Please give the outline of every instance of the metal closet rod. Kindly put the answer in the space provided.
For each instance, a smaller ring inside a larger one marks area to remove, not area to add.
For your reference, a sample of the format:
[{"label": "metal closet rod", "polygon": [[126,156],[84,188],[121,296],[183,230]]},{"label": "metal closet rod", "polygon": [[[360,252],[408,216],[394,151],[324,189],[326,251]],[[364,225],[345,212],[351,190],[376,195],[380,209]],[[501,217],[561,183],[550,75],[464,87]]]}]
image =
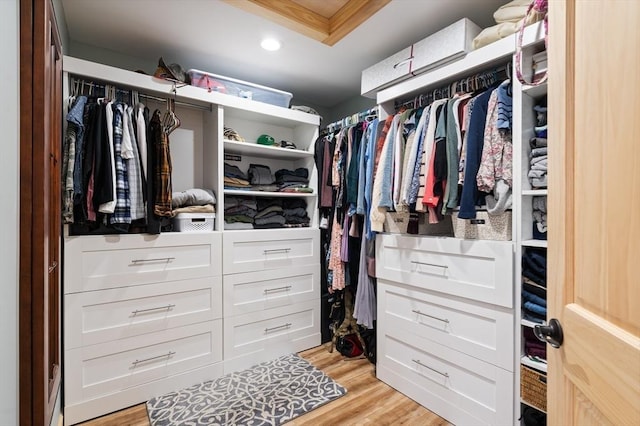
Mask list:
[{"label": "metal closet rod", "polygon": [[[106,86],[114,86],[116,91],[131,97],[132,92],[138,91],[134,89],[129,90],[120,88],[115,85],[98,83],[93,81],[72,77],[71,83],[72,89],[74,86],[74,81],[87,86],[90,90],[93,88],[101,89],[105,90]],[[181,101],[174,100],[175,105],[178,105],[196,109],[210,111],[212,110],[211,106],[207,106]],[[170,95],[164,98],[139,92],[137,96],[163,103],[172,98]],[[83,94],[83,89],[78,93]]]}]

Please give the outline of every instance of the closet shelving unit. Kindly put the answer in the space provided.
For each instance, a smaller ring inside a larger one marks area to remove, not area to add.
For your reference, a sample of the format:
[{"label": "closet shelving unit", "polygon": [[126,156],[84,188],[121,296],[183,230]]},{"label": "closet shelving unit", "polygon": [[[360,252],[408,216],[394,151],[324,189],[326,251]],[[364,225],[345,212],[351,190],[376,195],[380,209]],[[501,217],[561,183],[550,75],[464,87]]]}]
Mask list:
[{"label": "closet shelving unit", "polygon": [[[173,172],[173,192],[197,187],[213,189],[217,199],[215,229],[211,232],[164,232],[160,234],[72,235],[65,228],[63,273],[64,339],[64,360],[63,365],[65,424],[71,424],[118,410],[287,353],[300,351],[320,344],[320,249],[317,213],[317,178],[313,157],[314,145],[319,133],[319,116],[190,86],[179,86],[150,76],[67,56],[63,57],[64,93],[69,93],[70,76],[162,98],[174,98],[181,127],[170,135]],[[223,208],[225,197],[238,196],[305,199],[310,220],[309,228],[235,230],[225,229]],[[268,165],[272,171],[307,167],[312,193],[291,193],[224,190],[224,161],[232,162],[246,172],[250,163]],[[296,144],[296,150],[255,144],[261,133]],[[224,140],[224,126],[233,128],[246,142]],[[149,110],[164,110],[165,104],[149,101]]]},{"label": "closet shelving unit", "polygon": [[[546,93],[546,87],[523,87],[515,80],[513,86],[513,117],[514,173],[511,241],[460,240],[452,238],[390,234],[379,234],[376,241],[378,288],[378,377],[454,424],[521,424],[520,368],[522,364],[544,371],[543,366],[523,356],[522,327],[533,327],[533,323],[521,319],[521,254],[528,247],[546,247],[546,242],[532,239],[531,197],[546,195],[546,190],[531,189],[523,164],[528,164],[528,148],[533,129],[533,102]],[[381,119],[395,113],[395,101],[405,101],[481,71],[491,70],[512,61],[516,43],[515,34],[467,54],[464,58],[418,75],[377,93]],[[542,22],[526,27],[523,42],[527,62],[543,46],[544,30]],[[475,339],[483,340],[483,349],[491,348],[490,353],[465,346]],[[465,327],[477,330],[473,339],[463,336]],[[493,265],[489,270],[500,272],[494,277],[484,269],[483,261]],[[462,312],[476,312],[476,318],[463,318]],[[483,292],[473,294],[483,284]],[[459,281],[466,272],[472,274]],[[504,277],[509,283],[501,284]]]},{"label": "closet shelving unit", "polygon": [[[528,249],[545,250],[547,246],[547,240],[533,239],[533,210],[532,206],[534,197],[546,197],[549,189],[533,188],[530,183],[528,176],[531,150],[528,140],[534,136],[534,128],[536,124],[536,116],[533,107],[547,96],[547,84],[535,85],[524,85],[515,80],[514,87],[514,115],[517,111],[520,116],[517,122],[518,126],[514,128],[514,133],[520,135],[520,144],[518,149],[514,144],[514,175],[519,172],[518,189],[514,189],[514,196],[521,206],[517,220],[516,234],[515,271],[516,288],[522,289],[522,258]],[[544,375],[547,373],[547,364],[530,358],[525,353],[523,332],[526,328],[533,329],[537,323],[526,319],[521,311],[517,317],[520,321],[519,333],[516,333],[516,343],[517,351],[520,355],[520,364]],[[532,71],[532,55],[545,50],[544,40],[539,40],[523,48],[522,56],[522,68],[525,78],[530,82]],[[516,394],[518,398],[516,402],[521,415],[526,406],[532,407],[539,411],[547,412],[523,398],[521,387],[521,375],[517,374]],[[516,307],[521,310],[522,300],[522,295],[519,290],[516,294]],[[519,423],[524,424],[522,418]]]}]

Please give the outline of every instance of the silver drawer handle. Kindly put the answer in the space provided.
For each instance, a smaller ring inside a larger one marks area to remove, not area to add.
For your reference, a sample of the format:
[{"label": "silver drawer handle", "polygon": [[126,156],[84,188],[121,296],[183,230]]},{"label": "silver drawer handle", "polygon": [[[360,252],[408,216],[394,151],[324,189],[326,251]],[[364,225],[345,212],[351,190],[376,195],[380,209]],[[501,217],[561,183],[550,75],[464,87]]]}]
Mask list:
[{"label": "silver drawer handle", "polygon": [[396,68],[409,62],[415,57],[411,56],[410,57],[399,62],[393,65],[393,68],[396,69]]},{"label": "silver drawer handle", "polygon": [[448,324],[450,321],[447,319],[442,319],[438,317],[423,313],[421,311],[417,310],[412,310],[412,312],[422,316],[424,316],[440,321]]},{"label": "silver drawer handle", "polygon": [[409,261],[413,264],[423,265],[437,267],[445,269],[449,269],[447,265],[442,265],[430,263],[415,261]]},{"label": "silver drawer handle", "polygon": [[163,258],[143,259],[135,259],[131,260],[131,263],[135,264],[151,262],[162,262],[160,261],[169,262],[176,259],[174,258],[176,257],[167,257]]},{"label": "silver drawer handle", "polygon": [[293,287],[290,285],[286,286],[280,287],[277,288],[267,289],[264,290],[264,294],[268,294],[273,292],[286,291],[290,290]]},{"label": "silver drawer handle", "polygon": [[155,311],[160,310],[170,310],[176,306],[175,304],[167,304],[169,305],[145,309],[135,310],[131,312],[134,316],[140,313]]},{"label": "silver drawer handle", "polygon": [[173,351],[171,351],[166,354],[156,356],[140,360],[137,359],[131,363],[134,367],[141,363],[143,363],[164,358],[169,358],[177,353]]},{"label": "silver drawer handle", "polygon": [[420,362],[420,360],[413,359],[412,361],[417,364],[432,371],[437,373],[447,378],[449,378],[449,374],[447,373],[443,373],[438,370],[428,366]]},{"label": "silver drawer handle", "polygon": [[270,328],[266,328],[264,329],[264,333],[267,334],[272,331],[274,331],[282,329],[287,329],[291,327],[292,325],[291,323],[287,323],[282,325]]},{"label": "silver drawer handle", "polygon": [[267,249],[263,250],[263,251],[265,255],[271,253],[287,253],[292,249],[288,248],[281,248],[279,249]]}]

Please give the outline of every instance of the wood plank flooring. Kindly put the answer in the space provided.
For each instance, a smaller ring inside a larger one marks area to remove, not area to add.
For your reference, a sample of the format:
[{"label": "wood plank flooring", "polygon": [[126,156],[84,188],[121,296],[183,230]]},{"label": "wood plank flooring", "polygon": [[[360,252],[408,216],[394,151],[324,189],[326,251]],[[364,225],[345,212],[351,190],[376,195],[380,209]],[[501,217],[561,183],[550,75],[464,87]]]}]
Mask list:
[{"label": "wood plank flooring", "polygon": [[[448,422],[387,385],[376,378],[374,366],[366,359],[347,360],[337,352],[330,353],[324,345],[300,353],[300,355],[349,390],[346,395],[321,407],[293,420],[287,425],[296,426],[342,425],[346,426],[373,425],[379,426],[388,425],[451,426]],[[82,426],[149,426],[145,404],[142,404],[83,423]]]}]

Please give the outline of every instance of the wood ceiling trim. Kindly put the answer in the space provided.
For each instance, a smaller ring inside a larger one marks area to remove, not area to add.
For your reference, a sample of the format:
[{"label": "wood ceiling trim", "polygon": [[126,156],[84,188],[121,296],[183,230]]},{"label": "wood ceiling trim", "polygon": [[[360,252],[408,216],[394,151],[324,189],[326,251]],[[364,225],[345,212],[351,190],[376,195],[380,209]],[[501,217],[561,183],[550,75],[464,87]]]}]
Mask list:
[{"label": "wood ceiling trim", "polygon": [[343,38],[392,0],[349,0],[332,16],[328,19],[316,12],[289,0],[223,0],[228,4],[254,14],[261,16],[311,38],[322,42],[327,45],[332,46]]},{"label": "wood ceiling trim", "polygon": [[330,18],[329,23],[329,33],[327,38],[322,43],[332,46],[343,38],[373,15],[392,0],[349,0],[343,7]]}]

